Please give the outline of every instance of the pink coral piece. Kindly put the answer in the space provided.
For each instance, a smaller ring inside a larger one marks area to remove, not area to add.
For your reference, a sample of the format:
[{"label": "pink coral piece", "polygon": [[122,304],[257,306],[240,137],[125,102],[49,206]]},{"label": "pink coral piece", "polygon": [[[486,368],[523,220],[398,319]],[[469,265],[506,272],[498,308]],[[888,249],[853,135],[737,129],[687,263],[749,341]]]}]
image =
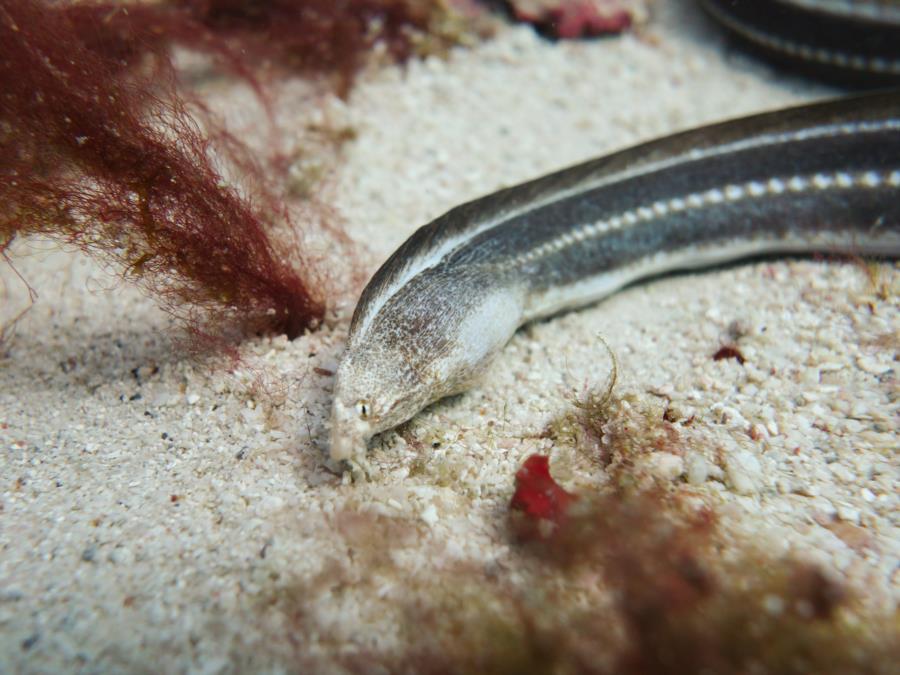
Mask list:
[{"label": "pink coral piece", "polygon": [[535,25],[557,38],[570,39],[620,33],[632,26],[632,16],[628,11],[611,3],[594,0],[513,0],[511,4],[516,18]]}]

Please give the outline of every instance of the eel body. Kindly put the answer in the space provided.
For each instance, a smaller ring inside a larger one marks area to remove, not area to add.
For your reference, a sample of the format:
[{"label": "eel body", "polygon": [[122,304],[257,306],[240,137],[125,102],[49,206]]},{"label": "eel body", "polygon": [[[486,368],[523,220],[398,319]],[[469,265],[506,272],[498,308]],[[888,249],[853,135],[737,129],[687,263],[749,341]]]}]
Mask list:
[{"label": "eel body", "polygon": [[429,403],[468,388],[522,323],[596,301],[635,280],[673,270],[697,268],[762,254],[822,251],[881,256],[900,256],[900,91],[846,98],[744,118],[684,132],[603,157],[461,205],[416,231],[379,269],[362,294],[352,320],[348,344],[336,374],[331,453],[334,459],[354,458],[364,452],[368,437],[408,420]]},{"label": "eel body", "polygon": [[780,64],[848,85],[867,87],[900,83],[900,0],[700,0],[704,10],[745,45]]},{"label": "eel body", "polygon": [[[600,300],[630,282],[671,270],[699,268],[761,254],[829,252],[900,257],[900,90],[850,97],[738,119],[672,135],[563,170],[456,207],[414,233],[380,268],[363,292],[352,319],[348,343],[336,373],[331,432],[331,457],[337,460],[361,460],[369,437],[407,421],[431,402],[467,389],[522,323]],[[798,60],[842,74],[890,81],[900,75],[900,9],[894,0],[701,0],[707,11],[738,36],[777,57]]]}]

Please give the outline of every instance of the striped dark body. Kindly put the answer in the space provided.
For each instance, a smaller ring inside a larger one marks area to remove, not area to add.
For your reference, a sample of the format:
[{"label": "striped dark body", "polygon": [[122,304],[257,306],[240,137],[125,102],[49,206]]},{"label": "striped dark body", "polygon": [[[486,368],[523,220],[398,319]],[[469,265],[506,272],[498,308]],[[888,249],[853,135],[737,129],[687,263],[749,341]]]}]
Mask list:
[{"label": "striped dark body", "polygon": [[700,0],[705,9],[745,45],[784,66],[788,66],[850,86],[881,86],[900,83],[900,4],[894,0]]},{"label": "striped dark body", "polygon": [[[734,120],[672,135],[563,170],[459,206],[415,232],[377,271],[361,296],[351,324],[348,346],[338,369],[332,418],[332,456],[336,459],[360,458],[369,437],[406,421],[431,402],[469,387],[522,323],[601,299],[628,283],[658,273],[725,262],[760,254],[830,252],[900,257],[900,90],[846,98]],[[742,1],[707,1],[709,7],[727,8],[728,17],[753,14]],[[786,4],[817,10],[811,0],[758,0],[759,7]],[[799,31],[801,27],[788,25],[773,29]],[[879,52],[884,64],[891,55]]]}]

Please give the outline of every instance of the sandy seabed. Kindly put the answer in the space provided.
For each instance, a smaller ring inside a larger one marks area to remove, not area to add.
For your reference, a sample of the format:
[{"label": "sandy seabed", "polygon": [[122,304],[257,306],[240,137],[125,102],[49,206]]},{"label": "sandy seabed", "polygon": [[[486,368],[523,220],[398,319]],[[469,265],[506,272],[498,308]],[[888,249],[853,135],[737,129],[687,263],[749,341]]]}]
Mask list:
[{"label": "sandy seabed", "polygon": [[[200,366],[173,348],[173,330],[154,304],[82,256],[33,241],[17,246],[15,266],[41,294],[0,358],[0,672],[216,672],[298,670],[297,649],[324,669],[333,654],[392,648],[400,638],[391,613],[409,580],[427,584],[447,564],[515,566],[504,521],[516,470],[530,453],[547,452],[564,486],[586,491],[603,482],[603,474],[538,436],[547,423],[569,408],[572,394],[606,382],[611,364],[600,335],[619,360],[619,391],[667,400],[703,439],[694,455],[660,463],[662,479],[693,482],[697,493],[715,505],[730,535],[812,561],[866,594],[866,602],[891,613],[900,598],[898,508],[896,341],[900,323],[896,297],[878,298],[862,265],[804,260],[759,262],[639,284],[591,308],[534,325],[516,335],[480,386],[419,415],[402,435],[388,434],[371,452],[372,480],[357,485],[326,467],[324,456],[332,372],[343,345],[352,298],[337,308],[338,321],[298,340],[258,339],[241,346],[246,365],[235,372]],[[330,188],[350,234],[367,245],[371,270],[417,227],[461,201],[669,131],[830,95],[826,88],[782,76],[734,52],[690,3],[657,3],[651,19],[638,33],[607,40],[550,44],[523,27],[506,29],[490,42],[440,58],[370,73],[339,112],[358,133]],[[356,512],[394,519],[406,527],[396,542],[368,540],[349,517]],[[359,546],[381,546],[393,564],[373,580]],[[710,358],[738,327],[745,364]],[[6,269],[7,303],[21,302],[22,287]],[[338,565],[342,570],[340,589],[324,581]],[[881,272],[896,284],[896,269],[888,264]]]}]

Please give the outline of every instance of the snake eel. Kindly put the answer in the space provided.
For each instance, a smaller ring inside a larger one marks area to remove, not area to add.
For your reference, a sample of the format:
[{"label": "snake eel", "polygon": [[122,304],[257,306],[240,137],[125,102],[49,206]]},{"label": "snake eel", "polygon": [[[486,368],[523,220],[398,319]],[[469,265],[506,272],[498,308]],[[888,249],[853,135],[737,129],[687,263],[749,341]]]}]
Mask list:
[{"label": "snake eel", "polygon": [[[761,254],[831,252],[900,257],[900,94],[899,90],[864,94],[727,121],[658,139],[515,186],[458,206],[415,232],[379,269],[364,290],[352,318],[348,342],[336,372],[330,450],[333,460],[362,460],[369,438],[408,420],[433,401],[468,389],[522,324],[594,302],[639,279],[675,270],[700,268]],[[703,1],[731,29],[758,39],[763,29],[739,12],[742,7],[782,4],[811,12],[844,11],[851,3],[787,0]],[[866,64],[844,53],[824,65],[839,71]],[[802,55],[797,35],[766,33],[771,43],[795,45],[792,55]],[[870,58],[882,76],[893,56],[889,53]],[[861,8],[882,1],[852,3]]]}]

